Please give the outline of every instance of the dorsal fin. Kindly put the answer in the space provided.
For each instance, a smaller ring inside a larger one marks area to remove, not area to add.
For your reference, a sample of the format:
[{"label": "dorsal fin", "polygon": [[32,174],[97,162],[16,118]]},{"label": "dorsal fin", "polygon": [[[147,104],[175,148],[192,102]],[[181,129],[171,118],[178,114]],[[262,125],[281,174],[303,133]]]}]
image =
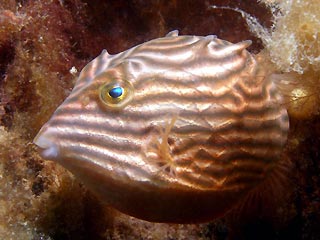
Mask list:
[{"label": "dorsal fin", "polygon": [[168,34],[167,33],[165,37],[174,37],[178,36],[179,32],[178,30],[172,30],[174,31],[170,31]]}]

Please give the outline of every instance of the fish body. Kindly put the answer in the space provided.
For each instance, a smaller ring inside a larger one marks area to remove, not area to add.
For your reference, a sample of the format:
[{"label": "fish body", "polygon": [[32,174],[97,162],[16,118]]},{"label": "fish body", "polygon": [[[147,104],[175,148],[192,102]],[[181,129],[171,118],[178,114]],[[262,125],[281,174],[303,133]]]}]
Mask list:
[{"label": "fish body", "polygon": [[72,92],[58,108],[50,119],[42,128],[33,142],[39,146],[43,157],[58,162],[70,171],[103,200],[124,213],[149,221],[186,223],[206,221],[223,215],[267,177],[277,163],[286,140],[289,123],[286,109],[281,105],[281,97],[271,80],[264,77],[258,69],[255,60],[245,48],[250,45],[250,40],[234,44],[219,39],[214,36],[179,36],[176,30],[164,37],[152,40],[115,55],[110,55],[105,50],[82,70]]}]

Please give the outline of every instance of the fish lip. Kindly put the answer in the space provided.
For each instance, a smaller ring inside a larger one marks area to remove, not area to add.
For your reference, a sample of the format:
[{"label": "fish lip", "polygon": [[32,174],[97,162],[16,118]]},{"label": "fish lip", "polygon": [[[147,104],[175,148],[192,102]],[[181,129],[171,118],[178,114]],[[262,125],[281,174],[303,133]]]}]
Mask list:
[{"label": "fish lip", "polygon": [[41,157],[50,160],[55,160],[58,158],[59,154],[59,148],[57,144],[48,136],[40,131],[36,136],[33,141],[33,143],[37,146]]}]

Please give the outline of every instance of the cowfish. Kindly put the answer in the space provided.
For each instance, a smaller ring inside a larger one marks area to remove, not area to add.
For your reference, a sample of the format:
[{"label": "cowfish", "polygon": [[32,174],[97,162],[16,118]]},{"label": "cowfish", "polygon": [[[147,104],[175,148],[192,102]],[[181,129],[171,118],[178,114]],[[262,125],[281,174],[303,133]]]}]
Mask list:
[{"label": "cowfish", "polygon": [[271,78],[264,77],[255,59],[246,49],[252,42],[248,40],[234,44],[220,39],[213,35],[206,36],[178,35],[178,31],[172,31],[164,37],[148,41],[112,56],[105,50],[96,58],[83,68],[71,93],[57,109],[49,120],[41,129],[33,141],[39,148],[40,155],[45,159],[56,161],[70,171],[104,202],[126,214],[152,222],[186,223],[203,222],[223,216],[251,191],[268,177],[277,164],[286,142],[289,125],[287,111],[281,102],[282,98]]}]

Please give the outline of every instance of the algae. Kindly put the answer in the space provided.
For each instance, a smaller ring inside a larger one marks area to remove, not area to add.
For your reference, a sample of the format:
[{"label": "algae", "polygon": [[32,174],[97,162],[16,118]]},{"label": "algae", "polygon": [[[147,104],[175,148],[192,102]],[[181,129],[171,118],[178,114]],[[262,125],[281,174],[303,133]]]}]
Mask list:
[{"label": "algae", "polygon": [[[211,5],[225,6],[226,1],[209,1],[175,0],[165,4],[160,1],[97,1],[65,0],[26,1],[4,0],[0,3],[0,212],[0,239],[129,239],[249,239],[272,239],[276,237],[284,239],[319,239],[320,235],[317,230],[320,220],[320,184],[319,151],[320,147],[319,86],[320,59],[319,32],[320,11],[317,5],[317,0],[263,1],[265,5],[254,1],[228,1],[228,6],[240,9],[255,17],[260,24],[249,24],[256,37],[247,30],[245,20],[236,12],[223,9],[209,9]],[[70,73],[70,69],[80,69],[106,47],[112,53],[119,52],[139,43],[163,35],[173,29],[179,29],[181,33],[199,35],[216,34],[220,38],[235,42],[251,38],[255,44],[248,50],[257,53],[264,49],[259,55],[284,93],[290,116],[290,132],[285,154],[293,166],[292,175],[293,195],[285,205],[275,206],[276,216],[264,218],[258,214],[249,219],[240,219],[237,211],[223,218],[202,225],[177,225],[149,223],[126,216],[104,206],[65,170],[51,162],[42,161],[31,142],[38,130],[69,92],[73,85],[74,76]]]}]

